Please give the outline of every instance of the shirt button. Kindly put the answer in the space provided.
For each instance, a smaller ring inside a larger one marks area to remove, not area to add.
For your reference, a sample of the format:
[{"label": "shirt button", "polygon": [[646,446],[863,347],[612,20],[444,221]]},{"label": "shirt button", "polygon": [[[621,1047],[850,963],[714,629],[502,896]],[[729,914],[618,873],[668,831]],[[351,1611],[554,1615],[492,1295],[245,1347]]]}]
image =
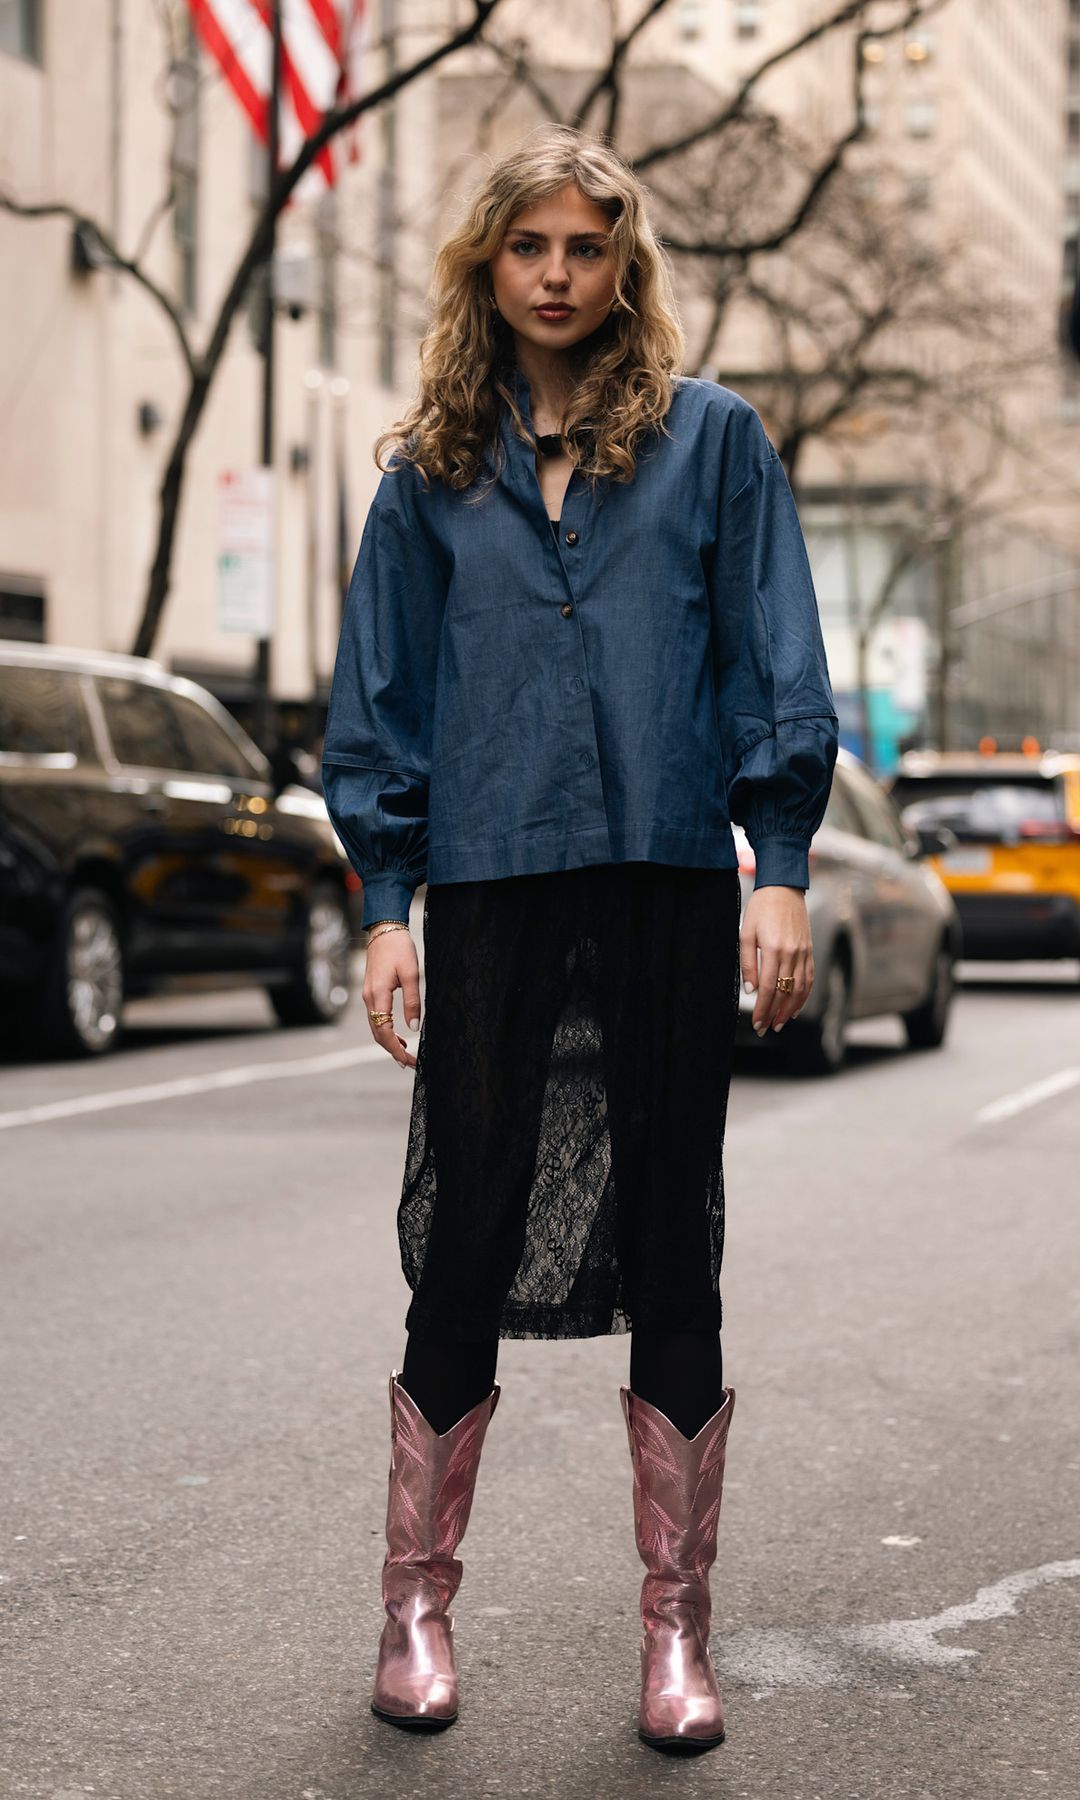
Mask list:
[{"label": "shirt button", "polygon": [[573,611],[573,607],[571,603],[563,603],[560,609],[561,613],[564,618],[570,617]]},{"label": "shirt button", "polygon": [[566,533],[566,537],[565,541],[572,546],[578,542],[578,535],[576,531],[571,530]]}]

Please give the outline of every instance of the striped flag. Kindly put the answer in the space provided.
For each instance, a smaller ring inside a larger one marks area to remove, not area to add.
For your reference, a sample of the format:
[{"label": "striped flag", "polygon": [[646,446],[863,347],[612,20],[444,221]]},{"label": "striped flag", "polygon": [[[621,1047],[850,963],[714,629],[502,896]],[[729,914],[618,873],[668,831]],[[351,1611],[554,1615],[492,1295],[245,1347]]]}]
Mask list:
[{"label": "striped flag", "polygon": [[[287,167],[333,105],[354,98],[358,92],[358,49],[366,0],[281,0],[282,23],[281,108],[279,135],[281,164]],[[272,82],[272,15],[269,0],[188,0],[191,16],[202,41],[245,110],[258,137],[267,143]],[[303,196],[335,184],[344,156],[355,162],[361,160],[354,129],[346,147],[337,139],[326,145],[296,191]]]}]

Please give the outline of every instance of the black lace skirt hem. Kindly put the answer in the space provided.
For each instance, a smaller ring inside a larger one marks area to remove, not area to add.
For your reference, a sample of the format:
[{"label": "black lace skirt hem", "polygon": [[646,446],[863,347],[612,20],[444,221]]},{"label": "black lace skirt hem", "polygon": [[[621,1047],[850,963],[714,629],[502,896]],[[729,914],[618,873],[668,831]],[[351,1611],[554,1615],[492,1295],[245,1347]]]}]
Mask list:
[{"label": "black lace skirt hem", "polygon": [[[633,1329],[634,1320],[623,1306],[613,1303],[574,1311],[555,1302],[547,1305],[520,1305],[487,1315],[448,1313],[445,1308],[430,1310],[414,1295],[406,1314],[406,1330],[418,1336],[458,1342],[481,1342],[496,1336],[506,1339],[576,1339],[627,1333]],[[722,1323],[722,1303],[718,1293],[708,1302],[691,1306],[679,1298],[664,1306],[652,1305],[638,1323],[656,1330],[718,1332]]]}]

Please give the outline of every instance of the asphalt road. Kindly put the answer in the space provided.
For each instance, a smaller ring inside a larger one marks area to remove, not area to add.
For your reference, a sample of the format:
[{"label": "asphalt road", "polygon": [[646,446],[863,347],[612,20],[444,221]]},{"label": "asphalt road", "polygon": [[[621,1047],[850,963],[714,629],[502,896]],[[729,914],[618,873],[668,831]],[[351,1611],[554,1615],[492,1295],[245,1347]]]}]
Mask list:
[{"label": "asphalt road", "polygon": [[503,1345],[501,1404],[486,1442],[456,1611],[463,1712],[452,1731],[419,1740],[378,1723],[367,1710],[378,1630],[390,1370],[401,1357],[405,1300],[394,1229],[412,1083],[369,1041],[359,1001],[340,1031],[282,1032],[257,994],[139,1002],[124,1050],[99,1064],[9,1064],[0,1069],[0,1302],[2,1306],[0,1558],[0,1796],[109,1800],[609,1799],[670,1794],[763,1800],[1013,1800],[1078,1792],[1080,1667],[1080,991],[1075,964],[992,970],[968,964],[945,1050],[911,1055],[892,1020],[857,1026],[850,1067],[839,1079],[787,1077],[757,1044],[739,1053],[727,1135],[726,1376],[738,1390],[714,1588],[714,1647],[729,1711],[728,1742],[702,1759],[669,1761],[636,1740],[638,1564],[631,1529],[629,1461],[618,1397],[628,1339]]}]

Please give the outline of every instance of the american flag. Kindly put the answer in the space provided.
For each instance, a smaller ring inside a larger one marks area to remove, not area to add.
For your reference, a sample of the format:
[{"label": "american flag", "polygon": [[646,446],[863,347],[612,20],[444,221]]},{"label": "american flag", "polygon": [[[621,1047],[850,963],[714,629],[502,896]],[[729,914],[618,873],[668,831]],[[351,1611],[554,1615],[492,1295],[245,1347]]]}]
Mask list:
[{"label": "american flag", "polygon": [[[281,106],[279,137],[281,165],[288,166],[334,104],[359,94],[359,55],[365,0],[280,0],[282,17]],[[272,69],[272,17],[270,0],[187,0],[199,36],[247,114],[255,132],[263,142],[268,141]],[[335,183],[344,154],[353,162],[361,160],[354,128],[344,149],[339,138],[326,146],[295,192],[309,195]]]}]

